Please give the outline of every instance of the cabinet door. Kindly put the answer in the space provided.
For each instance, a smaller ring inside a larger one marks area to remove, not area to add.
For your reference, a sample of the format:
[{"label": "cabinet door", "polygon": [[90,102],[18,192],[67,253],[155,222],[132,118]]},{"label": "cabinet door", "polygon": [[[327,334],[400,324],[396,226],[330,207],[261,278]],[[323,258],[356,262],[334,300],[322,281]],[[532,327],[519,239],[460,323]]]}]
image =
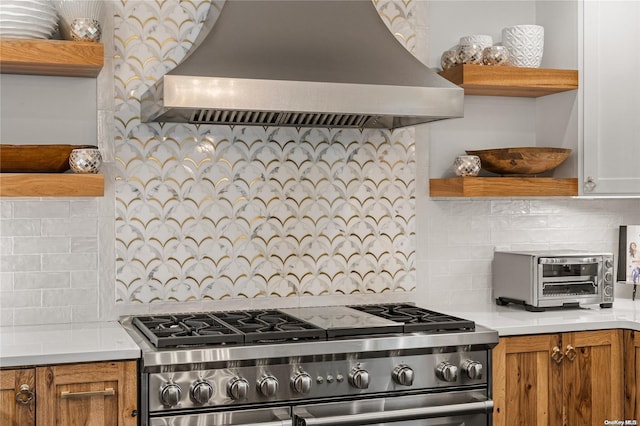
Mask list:
[{"label": "cabinet door", "polygon": [[493,350],[493,389],[494,409],[493,422],[494,426],[517,425],[558,425],[562,423],[562,383],[560,379],[562,367],[561,363],[557,363],[552,359],[553,349],[561,347],[560,335],[544,335],[520,336],[501,338],[499,343]]},{"label": "cabinet door", "polygon": [[565,356],[562,362],[563,368],[563,392],[566,417],[566,425],[583,426],[588,425],[599,426],[606,424],[604,420],[624,420],[624,375],[622,341],[622,330],[602,330],[600,331],[589,331],[564,334],[562,339]]},{"label": "cabinet door", "polygon": [[23,426],[35,425],[35,369],[16,369],[14,370],[0,370],[0,425]]},{"label": "cabinet door", "polygon": [[39,426],[56,425],[73,426],[77,425],[90,426],[125,426],[138,424],[133,412],[137,409],[136,384],[136,365],[134,361],[114,362],[60,365],[37,368],[36,372],[38,395],[37,421]]},{"label": "cabinet door", "polygon": [[625,369],[625,419],[638,419],[640,415],[640,332],[629,330],[624,330],[624,347]]},{"label": "cabinet door", "polygon": [[[585,195],[640,195],[640,189],[640,80],[637,73],[640,68],[640,56],[630,46],[640,46],[640,1],[584,1],[583,52],[584,56],[583,87],[584,122],[583,127],[583,191]],[[592,178],[593,185],[587,183]]]}]

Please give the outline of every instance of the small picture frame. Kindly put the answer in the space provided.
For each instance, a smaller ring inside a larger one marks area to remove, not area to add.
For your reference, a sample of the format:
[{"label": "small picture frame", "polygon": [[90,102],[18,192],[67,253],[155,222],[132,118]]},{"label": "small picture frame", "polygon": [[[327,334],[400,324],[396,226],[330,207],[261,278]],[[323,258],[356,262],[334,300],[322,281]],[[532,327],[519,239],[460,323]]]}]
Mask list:
[{"label": "small picture frame", "polygon": [[635,299],[636,290],[638,285],[640,285],[640,225],[620,225],[619,244],[619,249],[617,275],[617,281],[629,284],[634,284],[633,296],[632,299]]}]

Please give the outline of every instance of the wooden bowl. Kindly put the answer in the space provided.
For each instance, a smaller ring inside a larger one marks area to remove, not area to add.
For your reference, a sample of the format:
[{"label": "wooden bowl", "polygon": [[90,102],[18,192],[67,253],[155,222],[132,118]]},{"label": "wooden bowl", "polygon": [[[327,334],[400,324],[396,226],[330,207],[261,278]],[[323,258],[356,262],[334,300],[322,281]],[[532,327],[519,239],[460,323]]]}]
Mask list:
[{"label": "wooden bowl", "polygon": [[467,150],[466,153],[470,155],[477,155],[481,161],[481,168],[490,172],[502,175],[535,175],[544,173],[552,170],[560,165],[571,154],[571,149],[554,148],[544,147],[517,147],[515,148],[489,149],[487,150]]},{"label": "wooden bowl", "polygon": [[96,148],[95,146],[89,145],[16,145],[0,144],[0,173],[62,173],[70,169],[69,157],[72,150],[78,148]]}]

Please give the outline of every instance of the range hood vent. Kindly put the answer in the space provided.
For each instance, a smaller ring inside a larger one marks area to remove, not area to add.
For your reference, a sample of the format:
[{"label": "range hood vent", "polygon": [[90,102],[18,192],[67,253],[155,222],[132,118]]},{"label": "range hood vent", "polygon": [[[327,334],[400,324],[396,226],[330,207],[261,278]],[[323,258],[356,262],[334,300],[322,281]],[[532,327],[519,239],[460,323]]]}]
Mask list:
[{"label": "range hood vent", "polygon": [[289,127],[320,127],[343,128],[361,128],[366,127],[367,122],[371,120],[376,120],[376,116],[356,114],[298,113],[281,113],[275,112],[202,109],[194,111],[189,120],[190,123],[197,124],[249,125]]},{"label": "range hood vent", "polygon": [[142,121],[181,122],[207,124],[347,128],[398,128],[449,118],[462,117],[464,94],[462,89],[446,80],[420,62],[403,47],[385,25],[371,0],[227,0],[219,14],[213,3],[200,35],[183,62],[156,82],[142,97]]}]

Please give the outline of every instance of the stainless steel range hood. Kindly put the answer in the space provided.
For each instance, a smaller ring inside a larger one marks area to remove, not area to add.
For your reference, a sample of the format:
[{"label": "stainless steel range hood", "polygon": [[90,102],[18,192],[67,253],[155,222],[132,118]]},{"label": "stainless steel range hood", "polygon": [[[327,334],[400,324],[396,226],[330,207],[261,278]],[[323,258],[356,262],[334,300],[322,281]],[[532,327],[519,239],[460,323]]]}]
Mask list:
[{"label": "stainless steel range hood", "polygon": [[378,128],[399,128],[463,115],[463,90],[439,76],[410,54],[396,39],[383,22],[371,0],[227,0],[216,22],[217,11],[210,12],[200,36],[183,62],[158,81],[143,95],[142,116],[144,121],[239,125]]}]

